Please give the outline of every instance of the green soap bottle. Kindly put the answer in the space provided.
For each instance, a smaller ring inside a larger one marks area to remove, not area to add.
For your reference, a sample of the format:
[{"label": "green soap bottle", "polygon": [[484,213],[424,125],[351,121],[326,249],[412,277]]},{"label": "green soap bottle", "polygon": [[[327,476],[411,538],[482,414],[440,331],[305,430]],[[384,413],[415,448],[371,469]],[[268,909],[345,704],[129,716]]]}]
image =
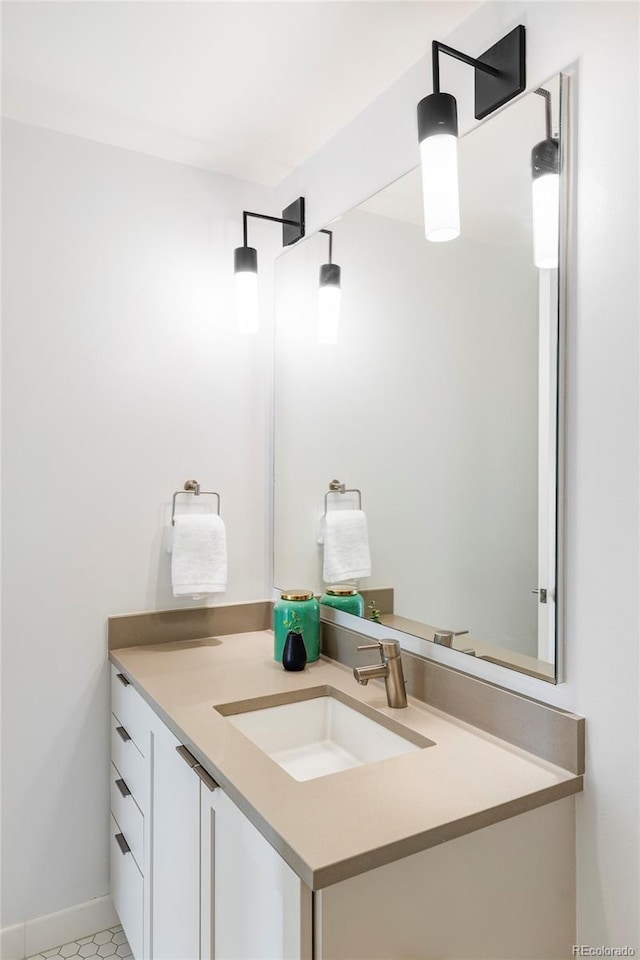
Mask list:
[{"label": "green soap bottle", "polygon": [[285,621],[290,622],[292,611],[297,613],[307,655],[307,662],[313,662],[318,660],[320,652],[320,628],[319,605],[311,590],[297,589],[289,589],[281,592],[281,596],[274,604],[273,620],[274,624],[274,659],[278,662],[282,662],[283,650],[289,628],[285,626]]},{"label": "green soap bottle", "polygon": [[326,588],[325,592],[320,599],[320,603],[334,608],[360,617],[364,617],[364,600],[355,587],[348,585],[334,585]]}]

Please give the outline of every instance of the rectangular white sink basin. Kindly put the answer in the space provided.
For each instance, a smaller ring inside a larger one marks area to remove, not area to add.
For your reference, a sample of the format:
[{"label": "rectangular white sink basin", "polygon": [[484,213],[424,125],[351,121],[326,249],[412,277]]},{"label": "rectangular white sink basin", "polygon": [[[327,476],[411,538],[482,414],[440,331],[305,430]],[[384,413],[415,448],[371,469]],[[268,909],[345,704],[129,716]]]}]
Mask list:
[{"label": "rectangular white sink basin", "polygon": [[294,778],[300,781],[312,779],[432,746],[433,742],[330,687],[318,687],[294,692],[295,699],[283,702],[287,695],[223,705],[216,707],[231,723]]}]

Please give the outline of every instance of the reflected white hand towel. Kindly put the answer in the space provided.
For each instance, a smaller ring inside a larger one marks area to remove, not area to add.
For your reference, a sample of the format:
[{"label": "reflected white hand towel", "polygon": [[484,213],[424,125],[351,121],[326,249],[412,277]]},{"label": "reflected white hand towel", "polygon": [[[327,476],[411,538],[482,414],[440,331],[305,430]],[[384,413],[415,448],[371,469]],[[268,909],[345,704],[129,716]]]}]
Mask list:
[{"label": "reflected white hand towel", "polygon": [[226,533],[223,521],[217,514],[176,514],[173,541],[171,572],[174,596],[188,596],[224,592],[227,584],[227,566]]},{"label": "reflected white hand towel", "polygon": [[325,584],[337,583],[341,581],[371,576],[371,564],[366,516],[363,510],[345,509],[328,510],[325,518],[324,541],[324,560],[323,577]]}]

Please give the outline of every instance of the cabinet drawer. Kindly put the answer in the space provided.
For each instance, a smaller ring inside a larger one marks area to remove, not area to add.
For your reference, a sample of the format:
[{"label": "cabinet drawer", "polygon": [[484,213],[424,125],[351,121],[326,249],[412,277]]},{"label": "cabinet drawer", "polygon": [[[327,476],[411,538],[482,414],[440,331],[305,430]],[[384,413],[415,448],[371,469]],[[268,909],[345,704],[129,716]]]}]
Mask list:
[{"label": "cabinet drawer", "polygon": [[133,739],[122,739],[129,733],[112,713],[111,720],[111,758],[121,778],[124,779],[141,811],[145,813],[147,791],[146,786],[147,778],[146,774],[147,762],[135,745]]},{"label": "cabinet drawer", "polygon": [[139,750],[145,757],[148,753],[149,737],[153,716],[150,708],[134,688],[115,667],[111,664],[111,711],[126,729]]},{"label": "cabinet drawer", "polygon": [[116,838],[121,832],[112,815],[110,821],[111,836],[110,842],[111,893],[115,908],[125,933],[135,960],[143,960],[143,878],[131,853],[122,850]]},{"label": "cabinet drawer", "polygon": [[132,852],[140,871],[144,874],[144,861],[143,857],[144,843],[144,825],[143,816],[127,784],[113,764],[111,764],[111,811]]}]

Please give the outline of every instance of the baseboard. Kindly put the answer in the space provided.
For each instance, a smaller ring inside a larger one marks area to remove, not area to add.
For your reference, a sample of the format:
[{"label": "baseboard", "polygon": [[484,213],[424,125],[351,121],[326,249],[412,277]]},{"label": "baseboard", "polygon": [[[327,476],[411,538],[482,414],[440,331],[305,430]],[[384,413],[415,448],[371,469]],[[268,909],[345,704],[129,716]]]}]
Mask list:
[{"label": "baseboard", "polygon": [[4,960],[22,960],[35,954],[46,951],[116,925],[119,921],[110,896],[104,896],[58,912],[37,918],[0,930],[0,957]]},{"label": "baseboard", "polygon": [[22,923],[0,929],[0,957],[3,960],[22,960],[26,957],[25,948],[25,924]]}]

